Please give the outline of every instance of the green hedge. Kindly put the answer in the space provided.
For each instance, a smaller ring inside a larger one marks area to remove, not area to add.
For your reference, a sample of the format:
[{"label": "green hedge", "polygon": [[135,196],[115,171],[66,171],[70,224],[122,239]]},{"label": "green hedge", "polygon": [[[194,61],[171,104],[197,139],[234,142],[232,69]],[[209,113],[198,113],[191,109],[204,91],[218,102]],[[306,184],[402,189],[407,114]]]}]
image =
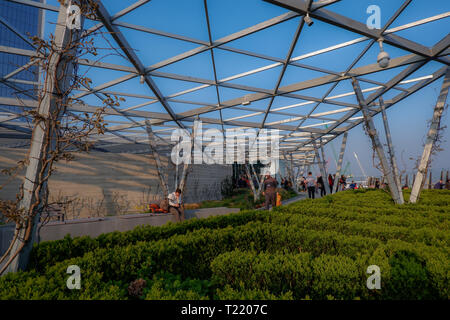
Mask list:
[{"label": "green hedge", "polygon": [[[33,248],[29,270],[42,271],[48,266],[72,257],[80,256],[97,248],[108,248],[136,243],[138,241],[153,241],[168,238],[177,234],[184,234],[189,231],[204,228],[216,229],[228,226],[238,226],[253,221],[268,221],[276,223],[295,224],[300,225],[305,228],[317,230],[335,230],[348,235],[362,235],[384,240],[393,239],[399,239],[410,242],[423,242],[430,245],[448,245],[450,241],[450,235],[448,231],[448,221],[437,217],[432,221],[426,217],[403,217],[399,215],[390,216],[350,211],[341,211],[337,214],[334,208],[320,208],[312,209],[307,205],[297,205],[277,210],[273,213],[268,213],[264,211],[250,211],[205,219],[195,219],[176,224],[171,223],[163,227],[143,226],[127,232],[114,232],[102,235],[96,238],[84,237],[72,238],[68,235],[62,240],[45,242]],[[301,214],[306,211],[310,213]]]},{"label": "green hedge", "polygon": [[[397,243],[389,243],[372,254],[368,254],[352,259],[344,255],[333,255],[323,254],[317,257],[307,253],[261,253],[237,250],[225,253],[215,258],[211,264],[214,280],[219,285],[228,285],[237,290],[265,290],[275,295],[292,294],[294,299],[310,298],[315,299],[326,299],[331,297],[337,299],[431,299],[435,298],[450,299],[449,289],[450,285],[448,271],[450,266],[444,255],[436,257],[428,253],[426,249]],[[381,272],[381,290],[367,290],[366,283],[368,276],[365,272],[368,266],[374,264],[379,265]]]},{"label": "green hedge", "polygon": [[155,241],[168,238],[174,235],[181,234],[186,234],[187,232],[203,228],[215,229],[230,226],[237,226],[242,225],[254,220],[263,219],[267,212],[263,211],[244,211],[246,212],[236,213],[204,219],[192,219],[179,223],[169,223],[164,226],[139,226],[130,231],[122,232],[114,232],[103,234],[95,238],[87,236],[71,238],[69,234],[63,240],[47,241],[33,247],[30,260],[29,270],[44,271],[47,267],[70,258],[83,256],[86,253],[99,248],[110,248],[118,246],[124,246],[135,243],[139,241]]},{"label": "green hedge", "polygon": [[[449,228],[450,200],[449,192],[445,190],[425,190],[422,195],[421,204],[417,205],[393,206],[386,192],[371,190],[344,191],[321,199],[302,201],[283,208],[277,209],[276,215],[282,214],[287,219],[300,215],[329,218],[327,225],[332,224],[338,219],[342,222],[351,221],[350,229],[358,222],[366,224],[371,223],[384,226],[406,228],[398,230],[408,233],[412,229],[421,229],[425,228],[423,237],[430,238],[430,228],[437,229],[437,241],[443,240],[448,242],[449,236],[444,235]],[[153,241],[170,237],[176,234],[181,234],[201,228],[222,228],[226,226],[238,226],[254,220],[271,221],[272,214],[262,211],[246,211],[239,213],[205,219],[195,219],[176,224],[169,224],[163,227],[143,226],[127,232],[114,232],[102,235],[94,239],[86,236],[74,238],[67,236],[62,240],[44,242],[33,248],[30,269],[41,271],[47,266],[72,257],[81,256],[85,253],[97,248],[107,248],[126,245],[142,241]],[[429,207],[417,211],[412,208],[423,207],[423,202],[432,207],[432,211]],[[422,239],[414,238],[411,241],[419,241]],[[397,237],[394,233],[389,239]],[[361,231],[357,228],[356,233]]]},{"label": "green hedge", "polygon": [[[6,275],[0,279],[0,299],[130,299],[127,289],[132,281],[142,278],[148,281],[140,299],[432,299],[450,299],[450,273],[448,217],[442,217],[444,211],[431,210],[425,215],[419,214],[409,223],[406,217],[404,222],[400,212],[389,213],[390,208],[397,209],[381,190],[380,191],[345,192],[313,201],[304,201],[268,212],[252,211],[201,220],[193,220],[161,227],[142,227],[128,232],[107,234],[93,239],[86,237],[42,243],[33,250],[34,264],[29,271]],[[366,269],[371,263],[381,267],[382,290],[368,290],[365,285],[367,277]],[[68,290],[66,268],[73,263],[81,268],[82,290]],[[441,210],[448,201],[450,193],[438,192],[437,201],[428,200],[434,194],[427,191],[425,199]],[[334,213],[332,202],[339,206],[349,198],[347,209]],[[376,202],[381,210],[387,210],[377,217],[375,211],[368,213],[367,208],[377,208]],[[432,223],[420,225],[420,221],[428,216],[433,216]],[[361,204],[373,199],[366,207]],[[408,210],[405,215],[412,216]]]},{"label": "green hedge", "polygon": [[341,221],[346,220],[353,220],[361,222],[368,222],[381,223],[392,226],[406,227],[411,229],[426,227],[448,230],[450,226],[448,219],[449,212],[442,213],[430,212],[420,215],[415,212],[407,215],[404,211],[392,206],[387,208],[376,208],[352,207],[329,204],[323,205],[316,205],[312,202],[301,205],[292,205],[282,209],[281,212],[286,213],[292,213],[318,217],[323,217],[337,219]]},{"label": "green hedge", "polygon": [[405,227],[391,226],[386,224],[354,221],[341,221],[336,219],[323,217],[309,216],[292,214],[288,215],[284,215],[273,216],[272,223],[279,223],[287,225],[297,225],[307,229],[318,230],[334,230],[343,234],[350,235],[360,235],[378,239],[385,241],[391,239],[398,239],[409,242],[422,242],[427,245],[446,246],[450,245],[450,232],[433,228],[425,228],[413,229]]},{"label": "green hedge", "polygon": [[328,296],[344,299],[353,299],[363,294],[364,288],[364,284],[357,266],[358,262],[344,256],[338,256],[324,255],[314,258],[308,253],[292,254],[287,253],[279,254],[232,251],[219,256],[212,262],[213,278],[219,285],[230,285],[237,289],[251,289],[266,290],[276,295],[286,292],[292,292],[295,299],[300,299],[307,296],[320,299],[324,299]]},{"label": "green hedge", "polygon": [[[379,240],[355,236],[344,236],[332,231],[324,232],[310,232],[306,229],[299,229],[295,226],[286,226],[257,222],[251,222],[246,225],[234,228],[230,227],[215,230],[201,229],[153,242],[139,242],[125,246],[118,246],[111,248],[101,248],[87,253],[82,257],[72,258],[49,267],[42,276],[33,271],[9,275],[0,279],[0,299],[11,298],[17,299],[39,297],[52,299],[73,298],[82,299],[100,297],[103,292],[122,298],[127,283],[139,277],[151,277],[162,270],[186,278],[210,279],[211,275],[210,263],[219,255],[236,249],[260,252],[302,252],[312,257],[320,257],[323,253],[352,260],[359,259],[362,253],[371,255],[381,248],[388,248]],[[80,291],[75,290],[71,291],[65,288],[66,268],[74,263],[81,268],[85,289]],[[434,257],[449,257],[445,253],[436,248],[415,244],[412,248],[420,248]],[[440,267],[445,264],[445,258],[435,259],[437,268],[436,274],[442,274]],[[446,288],[441,280],[437,280],[441,287]],[[406,247],[408,243],[398,242]],[[18,291],[12,288],[23,288]]]}]

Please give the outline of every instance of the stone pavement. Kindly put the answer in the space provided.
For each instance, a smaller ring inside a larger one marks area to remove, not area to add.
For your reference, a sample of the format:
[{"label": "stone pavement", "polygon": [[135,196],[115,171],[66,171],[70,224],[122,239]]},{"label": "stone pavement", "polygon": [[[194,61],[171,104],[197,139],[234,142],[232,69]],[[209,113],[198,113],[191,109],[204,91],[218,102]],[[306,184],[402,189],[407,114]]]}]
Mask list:
[{"label": "stone pavement", "polygon": [[[308,193],[306,192],[300,192],[296,197],[282,201],[282,205],[287,205],[292,203],[298,201],[306,199],[308,199]],[[316,192],[315,197],[316,199],[321,198],[320,193],[321,192]]]},{"label": "stone pavement", "polygon": [[[128,231],[140,225],[147,225],[160,226],[164,225],[170,221],[175,222],[175,217],[171,214],[151,214],[153,213],[143,214],[133,214],[109,217],[89,218],[73,220],[69,220],[62,222],[52,222],[43,226],[40,231],[40,241],[58,240],[69,234],[73,237],[83,236],[87,235],[95,238],[101,234],[116,231]],[[220,207],[216,208],[209,208],[190,210],[186,210],[185,214],[186,219],[199,218],[204,218],[232,213],[239,212],[240,208],[233,208]],[[6,250],[13,235],[14,226],[10,224],[0,226],[0,254]],[[307,193],[301,192],[298,196],[282,201],[282,205],[287,205],[307,198]],[[316,193],[316,198],[320,198],[320,194]],[[265,209],[261,207],[259,210]]]},{"label": "stone pavement", "polygon": [[[308,199],[308,193],[306,192],[299,192],[299,194],[295,197],[286,200],[282,200],[282,205],[288,205],[292,203],[306,199]],[[315,197],[316,199],[321,198],[320,193],[321,192],[316,192]],[[264,210],[264,207],[260,208],[256,210]]]},{"label": "stone pavement", "polygon": [[[171,214],[133,214],[109,217],[89,218],[73,220],[69,220],[62,222],[52,222],[43,226],[40,231],[40,241],[58,240],[69,234],[73,237],[86,236],[96,237],[101,234],[116,231],[128,231],[140,225],[147,225],[160,226],[164,225],[170,221],[175,222],[175,217]],[[206,218],[212,216],[222,215],[241,211],[239,208],[230,208],[221,207],[217,208],[210,208],[190,210],[185,210],[186,219],[199,218]],[[14,230],[14,225],[10,224],[0,226],[0,254],[6,251],[12,238]]]}]

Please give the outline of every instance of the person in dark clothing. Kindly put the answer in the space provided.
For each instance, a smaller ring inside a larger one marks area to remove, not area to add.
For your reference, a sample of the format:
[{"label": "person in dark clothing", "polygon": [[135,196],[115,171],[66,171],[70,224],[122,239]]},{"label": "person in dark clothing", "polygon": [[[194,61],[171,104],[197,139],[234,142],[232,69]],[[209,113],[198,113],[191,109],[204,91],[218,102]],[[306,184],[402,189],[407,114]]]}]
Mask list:
[{"label": "person in dark clothing", "polygon": [[278,183],[278,181],[270,176],[270,174],[267,174],[264,183],[264,191],[263,195],[265,196],[265,206],[266,210],[269,210],[270,205],[272,205],[272,208],[276,206],[276,190]]},{"label": "person in dark clothing", "polygon": [[443,180],[439,180],[439,182],[438,182],[434,185],[434,189],[443,189],[445,185],[444,186]]},{"label": "person in dark clothing", "polygon": [[238,182],[238,188],[246,188],[247,186],[243,176],[240,176]]},{"label": "person in dark clothing", "polygon": [[376,179],[375,185],[375,189],[379,189],[380,187],[380,182],[377,180]]},{"label": "person in dark clothing", "polygon": [[341,190],[344,191],[346,187],[346,179],[344,175],[342,175],[339,180],[339,185],[341,186]]},{"label": "person in dark clothing", "polygon": [[330,187],[330,191],[331,193],[333,192],[332,189],[333,191],[334,179],[333,177],[330,173],[328,177],[328,182]]},{"label": "person in dark clothing", "polygon": [[322,197],[326,195],[326,191],[324,181],[322,176],[320,176],[322,175],[318,176],[317,181],[317,185],[320,191],[320,193],[321,197]]},{"label": "person in dark clothing", "polygon": [[284,179],[283,187],[285,190],[289,190],[290,188],[290,180],[287,178]]},{"label": "person in dark clothing", "polygon": [[300,181],[301,191],[305,191],[306,193],[307,189],[306,182],[306,178],[303,176]]},{"label": "person in dark clothing", "polygon": [[308,197],[314,199],[315,197],[315,192],[316,182],[313,176],[312,177],[312,172],[308,172],[308,175],[306,179],[306,184],[308,192]]}]

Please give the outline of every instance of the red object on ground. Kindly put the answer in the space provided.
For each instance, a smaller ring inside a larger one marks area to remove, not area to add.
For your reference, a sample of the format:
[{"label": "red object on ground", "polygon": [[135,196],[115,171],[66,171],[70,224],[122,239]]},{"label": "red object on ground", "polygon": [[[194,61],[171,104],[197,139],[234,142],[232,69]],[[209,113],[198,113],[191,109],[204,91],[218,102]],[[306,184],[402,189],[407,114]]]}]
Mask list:
[{"label": "red object on ground", "polygon": [[148,205],[148,209],[153,213],[168,213],[168,211],[166,211],[159,207],[159,205],[154,203],[152,203]]}]

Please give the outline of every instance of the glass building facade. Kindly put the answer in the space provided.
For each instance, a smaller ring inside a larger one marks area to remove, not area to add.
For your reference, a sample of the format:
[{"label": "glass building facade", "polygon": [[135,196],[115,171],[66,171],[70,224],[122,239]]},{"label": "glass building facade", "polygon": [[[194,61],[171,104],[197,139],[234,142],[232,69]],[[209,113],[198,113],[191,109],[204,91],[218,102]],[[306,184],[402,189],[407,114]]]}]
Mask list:
[{"label": "glass building facade", "polygon": [[[0,17],[24,36],[28,36],[41,35],[42,23],[42,10],[37,8],[25,5],[4,0],[0,0]],[[25,94],[36,96],[36,86],[17,82],[7,82],[16,88],[11,87],[0,81],[0,97],[17,98],[31,98]],[[29,57],[6,52],[0,52],[0,77],[3,77],[29,62]],[[30,50],[34,51],[33,47],[0,22],[0,46]],[[12,77],[13,80],[38,81],[38,67],[34,66],[25,70]],[[21,113],[23,108],[4,105],[0,105],[0,115],[6,111],[14,113]]]}]

